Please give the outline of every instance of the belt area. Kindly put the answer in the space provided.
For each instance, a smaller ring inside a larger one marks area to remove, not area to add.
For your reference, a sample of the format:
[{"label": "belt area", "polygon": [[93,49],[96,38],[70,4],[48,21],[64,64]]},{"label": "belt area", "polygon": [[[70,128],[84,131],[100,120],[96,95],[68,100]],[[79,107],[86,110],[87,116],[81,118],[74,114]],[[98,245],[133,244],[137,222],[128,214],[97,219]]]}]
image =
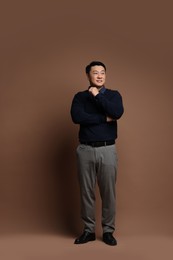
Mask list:
[{"label": "belt area", "polygon": [[83,144],[88,145],[94,147],[108,146],[111,145],[115,144],[115,140],[112,140],[108,141],[103,141],[89,142],[80,142],[80,144]]}]

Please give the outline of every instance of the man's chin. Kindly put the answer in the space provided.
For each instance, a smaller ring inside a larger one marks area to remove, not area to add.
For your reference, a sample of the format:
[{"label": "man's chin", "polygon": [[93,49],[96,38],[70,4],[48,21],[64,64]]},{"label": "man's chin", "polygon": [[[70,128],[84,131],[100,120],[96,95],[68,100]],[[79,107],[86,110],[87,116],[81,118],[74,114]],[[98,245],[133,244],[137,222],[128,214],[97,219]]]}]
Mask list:
[{"label": "man's chin", "polygon": [[90,87],[94,87],[98,89],[99,90],[105,85],[103,84],[101,85],[91,84]]}]

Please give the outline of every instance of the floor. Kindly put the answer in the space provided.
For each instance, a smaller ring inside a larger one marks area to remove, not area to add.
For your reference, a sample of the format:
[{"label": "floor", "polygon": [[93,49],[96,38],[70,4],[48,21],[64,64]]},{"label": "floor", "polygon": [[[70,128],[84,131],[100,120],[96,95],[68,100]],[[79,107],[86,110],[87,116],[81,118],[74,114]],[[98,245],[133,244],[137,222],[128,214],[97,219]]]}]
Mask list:
[{"label": "floor", "polygon": [[110,260],[114,259],[121,260],[129,259],[138,260],[173,260],[173,237],[163,236],[122,236],[118,237],[118,246],[109,246],[103,243],[99,237],[96,241],[91,242],[81,245],[76,245],[73,243],[74,237],[67,236],[65,237],[57,235],[39,234],[41,235],[33,234],[19,235],[6,235],[0,237],[0,260],[59,260],[70,259],[81,260],[98,259],[100,260],[105,259]]}]

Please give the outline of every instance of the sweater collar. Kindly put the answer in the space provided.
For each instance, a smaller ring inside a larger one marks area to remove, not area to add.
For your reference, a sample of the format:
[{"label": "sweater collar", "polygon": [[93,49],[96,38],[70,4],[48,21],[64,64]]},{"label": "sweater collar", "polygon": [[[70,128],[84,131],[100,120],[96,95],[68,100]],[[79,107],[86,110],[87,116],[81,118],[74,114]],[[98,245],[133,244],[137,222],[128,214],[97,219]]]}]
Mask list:
[{"label": "sweater collar", "polygon": [[[103,87],[98,91],[103,94],[104,94],[105,90],[106,92],[106,87],[105,86],[101,86]],[[88,90],[90,87],[89,85]]]},{"label": "sweater collar", "polygon": [[99,92],[103,94],[104,94],[104,93],[106,90],[105,86],[103,86],[100,90]]}]

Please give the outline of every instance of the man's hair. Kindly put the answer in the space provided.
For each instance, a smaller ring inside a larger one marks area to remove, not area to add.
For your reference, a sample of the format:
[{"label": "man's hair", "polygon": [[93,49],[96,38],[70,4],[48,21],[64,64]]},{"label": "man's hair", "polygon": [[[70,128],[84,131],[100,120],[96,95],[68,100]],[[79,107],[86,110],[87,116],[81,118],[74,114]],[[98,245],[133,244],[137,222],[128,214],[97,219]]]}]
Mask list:
[{"label": "man's hair", "polygon": [[96,66],[103,66],[106,72],[106,68],[105,64],[101,63],[103,62],[97,61],[92,61],[91,63],[86,66],[85,70],[86,74],[90,74],[89,73],[91,69],[91,67]]}]

